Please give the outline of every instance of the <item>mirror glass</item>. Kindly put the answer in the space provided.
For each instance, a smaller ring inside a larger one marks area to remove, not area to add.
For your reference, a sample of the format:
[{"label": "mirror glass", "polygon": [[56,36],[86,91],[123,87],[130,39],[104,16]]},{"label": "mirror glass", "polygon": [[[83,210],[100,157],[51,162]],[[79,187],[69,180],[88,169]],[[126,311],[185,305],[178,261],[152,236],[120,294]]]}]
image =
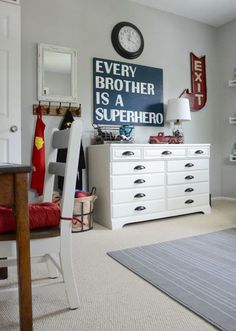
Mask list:
[{"label": "mirror glass", "polygon": [[44,72],[43,91],[44,95],[54,96],[58,95],[59,96],[72,96],[71,83],[71,70],[72,66],[71,59],[71,54],[53,52],[49,51],[44,51]]},{"label": "mirror glass", "polygon": [[73,102],[77,102],[77,51],[67,48],[43,44],[39,44],[39,48],[38,61],[39,59],[38,68],[38,75],[39,73],[38,82],[38,99],[46,101]]}]

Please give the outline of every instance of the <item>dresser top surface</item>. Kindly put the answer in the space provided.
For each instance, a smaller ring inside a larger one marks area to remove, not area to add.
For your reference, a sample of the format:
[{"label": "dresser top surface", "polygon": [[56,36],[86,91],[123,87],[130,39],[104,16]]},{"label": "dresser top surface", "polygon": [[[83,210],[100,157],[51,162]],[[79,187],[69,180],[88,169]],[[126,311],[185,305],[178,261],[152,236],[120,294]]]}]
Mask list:
[{"label": "dresser top surface", "polygon": [[193,147],[193,148],[201,146],[202,147],[209,147],[212,145],[210,144],[201,144],[203,143],[195,144],[147,144],[149,143],[144,144],[140,144],[116,143],[110,143],[112,144],[107,143],[105,144],[90,145],[89,148],[91,147],[94,148],[99,146],[104,148],[106,145],[106,148],[111,147],[111,148],[116,147],[122,147],[124,148],[128,147],[130,148],[141,147],[156,148],[154,147],[163,148],[189,148]]}]

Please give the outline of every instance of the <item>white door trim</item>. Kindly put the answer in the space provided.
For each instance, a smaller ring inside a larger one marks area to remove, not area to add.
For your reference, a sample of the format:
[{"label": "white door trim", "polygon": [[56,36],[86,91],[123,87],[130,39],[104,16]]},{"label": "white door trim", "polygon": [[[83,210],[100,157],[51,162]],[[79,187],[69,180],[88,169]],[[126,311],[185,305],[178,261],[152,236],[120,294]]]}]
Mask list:
[{"label": "white door trim", "polygon": [[1,102],[0,113],[0,120],[1,124],[0,129],[0,162],[21,163],[21,30],[21,19],[20,14],[21,10],[20,6],[11,5],[10,3],[0,1],[0,81],[0,98]]}]

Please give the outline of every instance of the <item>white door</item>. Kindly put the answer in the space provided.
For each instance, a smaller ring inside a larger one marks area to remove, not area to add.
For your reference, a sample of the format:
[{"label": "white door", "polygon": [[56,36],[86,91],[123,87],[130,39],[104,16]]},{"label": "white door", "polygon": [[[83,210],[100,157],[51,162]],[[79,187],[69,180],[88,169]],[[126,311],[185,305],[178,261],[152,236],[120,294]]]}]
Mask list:
[{"label": "white door", "polygon": [[0,1],[0,162],[4,162],[21,163],[21,117],[20,94],[21,96],[20,87],[20,69],[21,65],[20,54],[20,38],[21,34],[20,29],[20,7],[16,5]]}]

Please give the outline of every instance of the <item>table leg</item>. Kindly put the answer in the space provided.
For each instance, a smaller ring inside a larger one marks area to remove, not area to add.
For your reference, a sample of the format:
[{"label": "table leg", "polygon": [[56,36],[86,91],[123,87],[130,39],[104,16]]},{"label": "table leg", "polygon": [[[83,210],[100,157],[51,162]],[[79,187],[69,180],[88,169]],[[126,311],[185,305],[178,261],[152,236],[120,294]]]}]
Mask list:
[{"label": "table leg", "polygon": [[15,199],[16,227],[17,253],[18,272],[19,292],[19,301],[20,323],[20,331],[33,331],[32,316],[32,304],[31,281],[30,252],[29,235],[28,212],[27,184],[27,173],[18,173],[14,175],[14,184],[15,192],[14,190]]}]

